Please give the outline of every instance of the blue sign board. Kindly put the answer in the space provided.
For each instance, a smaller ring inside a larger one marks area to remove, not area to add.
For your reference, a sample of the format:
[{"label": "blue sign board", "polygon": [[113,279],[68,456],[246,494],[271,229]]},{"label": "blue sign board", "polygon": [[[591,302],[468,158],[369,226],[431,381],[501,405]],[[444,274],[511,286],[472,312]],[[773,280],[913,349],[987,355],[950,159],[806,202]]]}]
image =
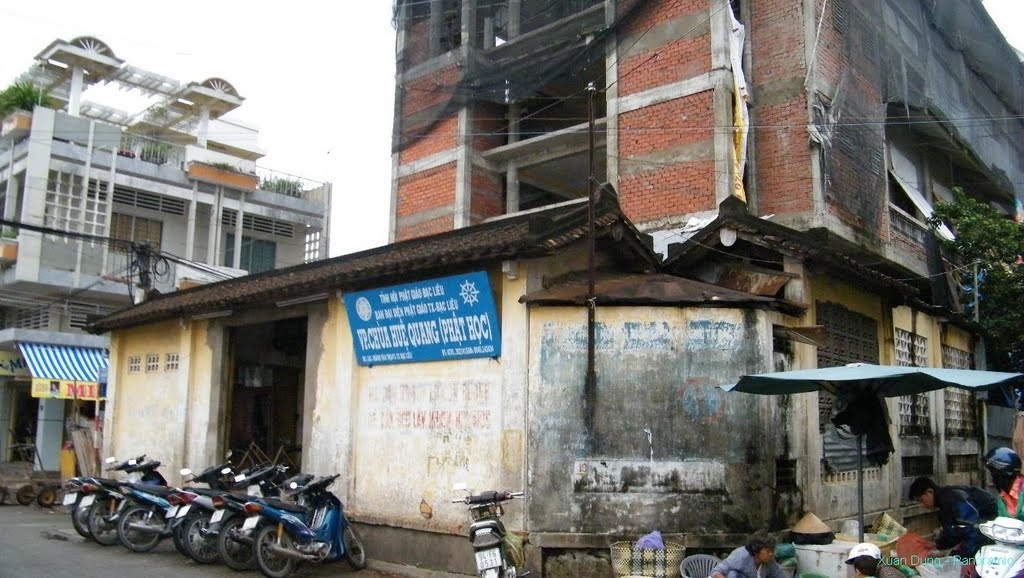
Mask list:
[{"label": "blue sign board", "polygon": [[358,362],[362,366],[469,358],[500,356],[501,344],[498,317],[486,272],[464,274],[347,294],[344,298]]}]

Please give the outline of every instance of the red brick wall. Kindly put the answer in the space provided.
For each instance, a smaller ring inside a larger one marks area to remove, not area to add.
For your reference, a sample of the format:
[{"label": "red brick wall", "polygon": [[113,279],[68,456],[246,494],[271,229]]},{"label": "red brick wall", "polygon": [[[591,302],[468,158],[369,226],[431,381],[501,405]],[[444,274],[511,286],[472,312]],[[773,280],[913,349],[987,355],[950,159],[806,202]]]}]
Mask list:
[{"label": "red brick wall", "polygon": [[424,211],[453,204],[455,199],[455,189],[456,163],[453,162],[415,174],[400,179],[398,185],[396,214],[399,218],[411,216]]},{"label": "red brick wall", "polygon": [[698,37],[678,40],[667,45],[626,58],[621,61],[618,69],[621,76],[618,86],[620,96],[625,96],[667,84],[678,82],[708,72],[711,68],[711,42],[710,35],[706,34]]},{"label": "red brick wall", "polygon": [[622,14],[638,2],[645,2],[622,28],[619,37],[627,37],[642,34],[650,28],[678,17],[702,11],[706,14],[709,9],[709,0],[634,0],[627,2],[618,2],[618,12]]},{"label": "red brick wall", "polygon": [[414,141],[400,153],[400,164],[409,163],[434,154],[456,148],[458,132],[458,116],[455,112],[453,115],[441,120],[419,138]]},{"label": "red brick wall", "polygon": [[[400,163],[407,163],[455,147],[458,125],[457,111],[452,111],[444,118],[431,125],[431,121],[441,113],[445,104],[449,102],[453,94],[452,86],[457,83],[459,76],[459,69],[453,65],[435,73],[407,81],[403,87],[401,111],[402,117],[400,124],[403,140],[406,144],[400,155]],[[422,114],[415,125],[408,117],[417,113]]]},{"label": "red brick wall", "polygon": [[487,218],[504,214],[504,198],[503,175],[478,167],[473,167],[472,180],[472,193],[470,207],[470,224],[477,224]]},{"label": "red brick wall", "polygon": [[666,151],[675,147],[704,143],[708,148],[713,148],[713,128],[712,91],[702,93],[665,102],[622,114],[619,118],[619,149],[622,159],[636,159],[644,169],[620,176],[618,190],[622,206],[629,219],[639,223],[655,219],[715,208],[715,174],[714,160],[673,162],[669,160],[652,161],[649,165],[643,165],[643,156]]}]

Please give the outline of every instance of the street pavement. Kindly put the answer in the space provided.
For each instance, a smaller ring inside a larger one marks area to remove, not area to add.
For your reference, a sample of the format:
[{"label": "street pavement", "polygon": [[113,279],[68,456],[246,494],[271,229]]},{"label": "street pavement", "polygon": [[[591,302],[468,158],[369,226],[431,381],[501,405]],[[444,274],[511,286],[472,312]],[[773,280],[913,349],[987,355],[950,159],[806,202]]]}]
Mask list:
[{"label": "street pavement", "polygon": [[[120,545],[105,547],[84,539],[76,533],[64,508],[45,509],[34,505],[28,506],[8,505],[0,506],[0,578],[40,577],[55,578],[67,576],[84,577],[124,577],[143,576],[147,578],[216,577],[228,577],[259,576],[258,572],[246,573],[235,572],[221,565],[199,565],[179,554],[170,539],[164,539],[152,552],[140,554],[130,552]],[[311,577],[345,575],[355,578],[399,578],[404,575],[384,572],[372,569],[354,571],[343,561],[319,566],[302,565],[294,576]]]}]

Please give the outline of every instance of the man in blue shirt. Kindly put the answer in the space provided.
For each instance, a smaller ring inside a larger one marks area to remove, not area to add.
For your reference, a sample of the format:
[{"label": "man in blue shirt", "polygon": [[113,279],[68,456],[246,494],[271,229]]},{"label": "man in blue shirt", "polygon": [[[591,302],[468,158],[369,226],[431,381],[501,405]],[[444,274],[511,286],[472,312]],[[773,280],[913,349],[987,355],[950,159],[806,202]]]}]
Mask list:
[{"label": "man in blue shirt", "polygon": [[987,492],[979,488],[967,486],[938,486],[928,477],[918,477],[911,485],[909,491],[910,499],[919,502],[926,508],[932,510],[938,509],[938,518],[942,527],[935,541],[938,549],[942,550],[953,548],[952,553],[967,558],[973,557],[981,546],[991,542],[977,529],[980,522],[994,519],[997,515],[997,507],[995,499]]},{"label": "man in blue shirt", "polygon": [[731,552],[728,557],[713,568],[710,574],[711,578],[786,578],[787,576],[774,559],[774,549],[777,542],[771,534],[760,530],[751,535],[746,546],[739,547]]}]

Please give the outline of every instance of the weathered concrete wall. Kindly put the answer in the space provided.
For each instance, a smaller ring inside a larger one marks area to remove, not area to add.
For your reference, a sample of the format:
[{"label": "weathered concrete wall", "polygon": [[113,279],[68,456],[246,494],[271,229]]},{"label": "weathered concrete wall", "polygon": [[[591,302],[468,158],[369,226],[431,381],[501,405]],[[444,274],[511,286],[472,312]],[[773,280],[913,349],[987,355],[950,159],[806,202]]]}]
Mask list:
[{"label": "weathered concrete wall", "polygon": [[[177,320],[120,331],[112,335],[105,431],[104,453],[124,459],[144,453],[150,458],[160,460],[164,465],[161,471],[170,481],[185,459],[188,415],[188,362],[183,365],[181,361],[189,358],[191,332],[185,330]],[[177,370],[167,370],[166,365],[166,353],[179,353],[179,365]],[[148,354],[156,354],[160,357],[156,371],[147,371],[146,360]],[[129,372],[129,360],[132,356],[140,359],[139,372]]]},{"label": "weathered concrete wall", "polygon": [[592,431],[586,432],[583,385],[586,363],[586,324],[582,308],[536,308],[531,313],[530,340],[531,378],[529,407],[530,523],[531,532],[644,533],[652,528],[679,533],[744,532],[764,525],[773,472],[773,447],[765,442],[765,417],[770,398],[726,393],[716,387],[747,373],[764,370],[770,358],[770,328],[761,312],[720,309],[691,309],[625,307],[597,309],[597,388]]}]

